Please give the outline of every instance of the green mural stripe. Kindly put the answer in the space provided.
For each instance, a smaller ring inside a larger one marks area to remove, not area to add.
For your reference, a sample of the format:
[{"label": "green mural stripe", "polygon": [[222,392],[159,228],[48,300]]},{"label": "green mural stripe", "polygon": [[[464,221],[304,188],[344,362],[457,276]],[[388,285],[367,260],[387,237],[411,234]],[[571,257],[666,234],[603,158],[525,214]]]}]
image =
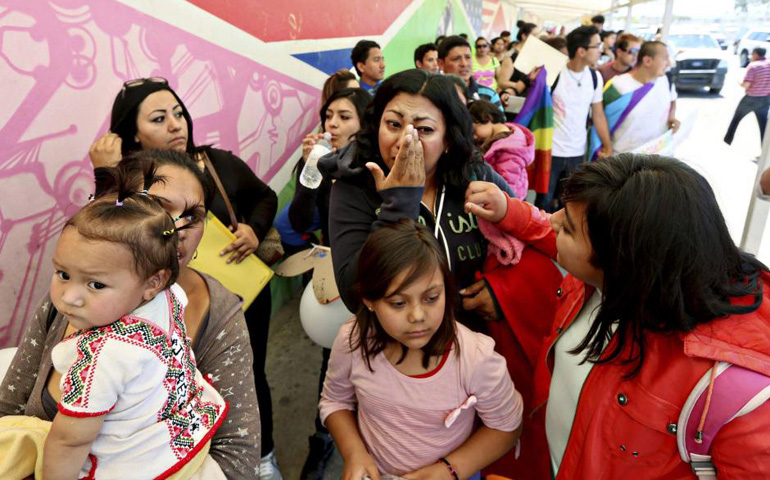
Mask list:
[{"label": "green mural stripe", "polygon": [[437,34],[438,25],[444,13],[447,0],[426,0],[423,4],[394,36],[384,50],[386,62],[386,77],[408,69],[414,68],[413,55],[415,48],[422,44],[434,41]]}]

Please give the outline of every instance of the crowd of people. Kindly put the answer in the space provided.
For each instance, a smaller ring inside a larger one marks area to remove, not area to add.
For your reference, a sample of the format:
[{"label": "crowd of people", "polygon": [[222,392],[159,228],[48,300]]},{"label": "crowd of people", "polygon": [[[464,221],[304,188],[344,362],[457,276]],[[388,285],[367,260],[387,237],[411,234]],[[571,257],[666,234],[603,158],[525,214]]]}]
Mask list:
[{"label": "crowd of people", "polygon": [[[734,245],[709,184],[700,174],[674,158],[632,153],[669,130],[677,132],[676,92],[665,73],[671,62],[666,44],[604,29],[601,15],[590,25],[545,34],[533,23],[519,22],[515,41],[508,30],[493,38],[448,35],[414,49],[414,68],[386,77],[385,55],[376,41],[360,40],[351,51],[351,67],[332,74],[322,88],[319,130],[306,135],[294,172],[293,200],[278,213],[276,195],[237,155],[193,140],[193,118],[164,77],[127,80],[115,97],[109,130],[89,150],[96,180],[94,198],[64,225],[54,254],[52,287],[34,314],[0,391],[0,474],[25,469],[19,478],[124,478],[128,470],[145,478],[282,480],[275,454],[271,392],[264,372],[271,307],[269,286],[243,312],[240,299],[213,277],[192,268],[208,214],[228,227],[236,239],[218,254],[237,264],[252,254],[271,262],[260,250],[274,226],[288,255],[316,244],[330,247],[336,284],[351,316],[319,359],[319,404],[301,480],[320,480],[335,448],[344,460],[343,480],[394,478],[463,480],[494,475],[513,480],[712,478],[755,479],[769,477],[770,383],[770,270]],[[569,58],[550,85],[543,69],[517,71],[516,58],[533,35]],[[746,77],[747,91],[725,142],[746,112],[767,117],[767,63],[762,50]],[[316,162],[324,177],[317,187],[301,181],[304,169],[316,166],[312,151],[328,139],[331,151]],[[510,108],[516,96],[525,99],[520,111]]]}]

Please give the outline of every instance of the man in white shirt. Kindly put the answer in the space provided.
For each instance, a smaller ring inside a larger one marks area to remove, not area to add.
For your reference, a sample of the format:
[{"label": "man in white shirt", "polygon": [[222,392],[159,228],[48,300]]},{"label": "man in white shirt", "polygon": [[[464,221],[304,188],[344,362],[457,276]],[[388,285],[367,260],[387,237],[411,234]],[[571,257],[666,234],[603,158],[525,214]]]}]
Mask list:
[{"label": "man in white shirt", "polygon": [[605,148],[598,154],[601,158],[612,154],[609,131],[602,104],[603,81],[601,76],[592,68],[599,59],[601,43],[598,31],[594,26],[581,26],[567,34],[567,48],[570,59],[560,73],[552,89],[554,121],[552,152],[552,161],[548,194],[538,193],[535,203],[538,207],[547,211],[555,211],[555,206],[551,204],[560,192],[560,180],[569,176],[584,159],[587,147],[587,121],[590,113],[594,124]]},{"label": "man in white shirt", "polygon": [[674,133],[678,130],[680,122],[675,118],[677,93],[668,80],[665,71],[669,64],[669,53],[665,44],[657,41],[650,41],[643,44],[639,52],[636,69],[631,72],[619,75],[612,80],[613,85],[619,94],[623,95],[634,91],[649,83],[653,83],[652,87],[616,128],[612,134],[612,146],[615,153],[630,152],[659,137],[670,128]]}]

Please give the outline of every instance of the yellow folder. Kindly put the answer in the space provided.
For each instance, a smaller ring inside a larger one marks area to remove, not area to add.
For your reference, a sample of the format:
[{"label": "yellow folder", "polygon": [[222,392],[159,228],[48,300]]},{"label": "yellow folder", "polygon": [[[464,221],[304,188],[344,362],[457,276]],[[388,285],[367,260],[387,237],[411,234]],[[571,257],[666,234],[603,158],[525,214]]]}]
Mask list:
[{"label": "yellow folder", "polygon": [[228,230],[226,226],[209,211],[206,218],[204,234],[198,247],[198,257],[188,263],[190,267],[213,276],[231,291],[243,299],[243,311],[249,306],[273,276],[273,270],[252,253],[239,264],[234,263],[226,264],[229,255],[220,256],[219,252],[232,242],[235,238],[234,234]]}]

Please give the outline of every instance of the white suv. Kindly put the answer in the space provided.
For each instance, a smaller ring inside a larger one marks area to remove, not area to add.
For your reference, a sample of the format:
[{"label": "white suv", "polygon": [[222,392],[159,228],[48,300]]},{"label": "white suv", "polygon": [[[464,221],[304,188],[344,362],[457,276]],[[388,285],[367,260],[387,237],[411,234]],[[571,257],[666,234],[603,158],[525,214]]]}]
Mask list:
[{"label": "white suv", "polygon": [[727,53],[722,50],[716,39],[708,33],[694,33],[676,33],[669,35],[668,40],[669,49],[675,52],[674,59],[677,65],[672,71],[673,82],[678,90],[707,87],[712,94],[718,94],[723,87],[728,67]]},{"label": "white suv", "polygon": [[741,39],[738,45],[737,52],[740,59],[739,63],[742,68],[746,67],[750,62],[750,55],[753,49],[758,47],[763,48],[770,52],[770,29],[765,29],[761,30],[751,30]]}]

